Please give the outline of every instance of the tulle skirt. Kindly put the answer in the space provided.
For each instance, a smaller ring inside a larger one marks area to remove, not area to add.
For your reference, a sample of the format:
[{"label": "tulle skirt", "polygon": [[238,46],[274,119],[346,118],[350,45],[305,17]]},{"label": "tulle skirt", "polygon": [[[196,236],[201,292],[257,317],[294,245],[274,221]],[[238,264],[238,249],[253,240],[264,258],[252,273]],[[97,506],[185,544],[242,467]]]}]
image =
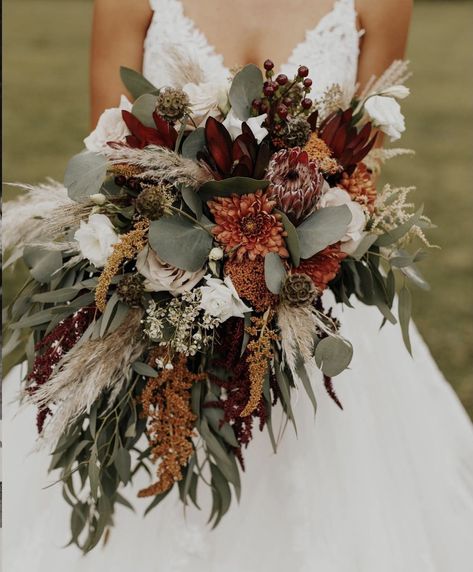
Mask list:
[{"label": "tulle skirt", "polygon": [[[146,518],[141,517],[147,502],[132,498],[146,481],[136,482],[124,493],[137,509],[136,514],[120,506],[107,543],[85,557],[74,547],[63,548],[69,538],[69,508],[61,497],[59,486],[44,488],[55,480],[46,474],[49,459],[45,451],[33,452],[35,435],[34,410],[19,410],[15,401],[21,376],[18,368],[7,378],[4,388],[4,523],[3,553],[5,572],[84,572],[141,570],[149,572],[470,572],[473,568],[471,545],[473,537],[473,427],[457,398],[438,369],[416,329],[412,327],[413,359],[403,347],[399,329],[388,324],[379,332],[380,319],[377,310],[357,305],[355,310],[339,308],[344,333],[354,344],[355,356],[350,370],[333,380],[344,410],[340,411],[325,392],[319,371],[313,370],[313,383],[318,400],[317,417],[301,388],[295,407],[299,436],[289,424],[274,455],[267,433],[255,430],[255,438],[245,453],[246,469],[242,479],[242,497],[213,532],[206,523],[207,511],[189,507],[185,512],[175,493],[170,495]],[[201,504],[206,505],[204,490]]]}]

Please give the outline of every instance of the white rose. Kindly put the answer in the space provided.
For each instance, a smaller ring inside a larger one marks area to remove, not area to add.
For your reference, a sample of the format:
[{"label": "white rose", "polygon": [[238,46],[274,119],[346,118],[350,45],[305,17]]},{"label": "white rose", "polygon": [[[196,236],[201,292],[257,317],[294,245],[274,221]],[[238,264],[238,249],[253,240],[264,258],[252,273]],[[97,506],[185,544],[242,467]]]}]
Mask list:
[{"label": "white rose", "polygon": [[223,322],[232,317],[243,317],[246,312],[252,311],[252,309],[244,304],[240,298],[229,276],[223,281],[217,278],[213,278],[208,275],[205,277],[206,285],[200,288],[202,296],[200,307],[207,313]]},{"label": "white rose", "polygon": [[202,279],[206,271],[204,268],[196,272],[190,272],[177,268],[162,261],[155,252],[150,248],[146,248],[138,254],[136,265],[138,272],[146,278],[144,285],[147,291],[156,292],[167,291],[174,295],[178,295],[193,289],[196,284]]},{"label": "white rose", "polygon": [[405,130],[405,121],[399,103],[392,97],[377,95],[367,99],[364,105],[366,111],[375,126],[390,137],[392,142],[399,139]]},{"label": "white rose", "polygon": [[100,214],[93,214],[89,216],[88,222],[81,221],[79,229],[74,233],[74,239],[78,242],[81,253],[87,259],[97,268],[102,268],[113,251],[113,245],[119,241],[119,237],[114,228],[110,220],[107,216]]},{"label": "white rose", "polygon": [[218,117],[225,113],[228,108],[228,103],[229,81],[219,83],[211,82],[203,82],[198,84],[192,83],[188,83],[183,86],[183,91],[188,95],[193,117],[197,122],[201,122],[210,116]]},{"label": "white rose", "polygon": [[108,142],[120,142],[125,140],[126,136],[130,133],[122,117],[122,110],[132,111],[132,104],[125,96],[121,96],[120,107],[105,110],[99,118],[96,128],[88,137],[84,139],[84,143],[88,151],[100,153],[108,148]]},{"label": "white rose", "polygon": [[[246,122],[259,144],[265,138],[269,131],[266,128],[262,127],[262,123],[266,120],[267,114],[263,114],[256,117],[249,118]],[[231,109],[223,122],[223,124],[229,132],[232,138],[234,139],[242,133],[242,121],[236,116],[232,109]]]},{"label": "white rose", "polygon": [[365,212],[360,204],[352,200],[348,192],[338,187],[334,187],[328,189],[319,201],[319,208],[333,207],[337,206],[346,205],[350,210],[352,217],[345,234],[341,239],[343,252],[353,253],[359,243],[366,234],[364,231],[367,222]]},{"label": "white rose", "polygon": [[388,88],[387,88],[378,94],[387,97],[392,97],[396,99],[404,99],[410,95],[410,89],[403,85],[394,85]]}]

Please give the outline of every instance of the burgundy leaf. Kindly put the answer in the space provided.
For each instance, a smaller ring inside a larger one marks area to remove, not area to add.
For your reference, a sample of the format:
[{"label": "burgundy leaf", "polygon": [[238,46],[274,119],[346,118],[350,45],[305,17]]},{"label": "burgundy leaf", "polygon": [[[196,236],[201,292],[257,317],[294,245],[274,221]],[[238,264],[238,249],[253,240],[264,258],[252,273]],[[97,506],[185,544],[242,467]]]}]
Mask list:
[{"label": "burgundy leaf", "polygon": [[232,167],[232,142],[231,137],[226,128],[213,117],[209,117],[205,126],[205,137],[208,150],[218,168],[222,174],[229,173]]}]

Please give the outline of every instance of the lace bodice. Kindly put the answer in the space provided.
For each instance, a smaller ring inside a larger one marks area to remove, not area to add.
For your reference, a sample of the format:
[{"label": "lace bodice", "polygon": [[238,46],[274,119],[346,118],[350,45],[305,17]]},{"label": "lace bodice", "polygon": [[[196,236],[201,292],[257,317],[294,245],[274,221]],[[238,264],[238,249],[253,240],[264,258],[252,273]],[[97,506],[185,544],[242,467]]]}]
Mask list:
[{"label": "lace bodice", "polygon": [[[229,71],[225,66],[223,56],[209,42],[205,35],[185,13],[181,0],[150,0],[154,15],[147,34],[144,49],[144,75],[158,87],[167,85],[179,87],[179,80],[175,70],[176,54],[195,63],[201,71],[200,80],[207,82],[220,82],[228,77]],[[293,75],[299,65],[303,64],[309,66],[314,82],[313,97],[320,97],[327,88],[336,83],[340,85],[349,99],[354,92],[356,81],[359,47],[360,32],[357,27],[357,15],[355,7],[355,0],[336,0],[333,9],[321,19],[315,28],[307,30],[305,39],[294,48],[287,62],[279,70],[289,76]]]}]

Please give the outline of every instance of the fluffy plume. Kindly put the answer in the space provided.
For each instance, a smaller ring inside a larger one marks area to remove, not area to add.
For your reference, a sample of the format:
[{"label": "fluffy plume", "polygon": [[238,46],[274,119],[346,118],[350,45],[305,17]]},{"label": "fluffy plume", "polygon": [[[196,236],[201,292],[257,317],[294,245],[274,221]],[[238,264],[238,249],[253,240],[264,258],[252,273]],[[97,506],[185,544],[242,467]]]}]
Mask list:
[{"label": "fluffy plume", "polygon": [[379,175],[381,170],[381,166],[387,161],[397,157],[409,155],[415,155],[415,151],[407,148],[374,148],[363,161],[368,169],[372,171],[375,175]]},{"label": "fluffy plume", "polygon": [[58,228],[63,231],[65,227],[63,220],[64,215],[78,205],[68,197],[66,188],[62,184],[49,179],[48,182],[40,185],[31,185],[16,183],[9,183],[9,185],[26,191],[13,201],[5,202],[3,206],[3,247],[6,251],[15,247],[15,251],[6,264],[11,264],[21,256],[23,247],[27,244],[42,242],[46,239],[54,239]]},{"label": "fluffy plume", "polygon": [[128,318],[117,330],[103,338],[80,343],[67,353],[58,365],[57,370],[47,382],[26,398],[42,409],[50,408],[55,412],[45,428],[44,434],[46,442],[55,442],[76,418],[89,409],[105,390],[111,390],[110,403],[114,401],[131,374],[131,365],[143,352],[144,344],[140,336],[141,327],[142,309],[130,310]]},{"label": "fluffy plume", "polygon": [[317,320],[311,307],[292,307],[281,304],[278,309],[277,317],[277,321],[280,331],[280,337],[283,354],[286,361],[291,371],[295,372],[297,359],[300,353],[306,362],[313,358],[314,341],[317,331]]},{"label": "fluffy plume", "polygon": [[172,184],[181,184],[187,187],[196,188],[212,178],[204,167],[191,160],[184,157],[166,148],[151,145],[143,149],[135,149],[123,146],[118,146],[113,148],[109,148],[106,153],[110,161],[114,164],[118,164],[125,163],[134,165],[145,170],[139,176],[146,179],[151,178],[160,182],[166,181]]},{"label": "fluffy plume", "polygon": [[409,70],[409,61],[403,60],[395,60],[385,71],[379,78],[373,77],[369,80],[359,98],[364,99],[370,95],[380,92],[395,85],[403,85],[410,78],[412,74]]},{"label": "fluffy plume", "polygon": [[172,87],[182,88],[185,84],[190,83],[198,84],[205,81],[205,75],[197,58],[193,58],[188,52],[188,50],[184,49],[176,44],[172,44],[167,46],[160,55],[161,58],[165,56],[169,78],[170,76]]}]

